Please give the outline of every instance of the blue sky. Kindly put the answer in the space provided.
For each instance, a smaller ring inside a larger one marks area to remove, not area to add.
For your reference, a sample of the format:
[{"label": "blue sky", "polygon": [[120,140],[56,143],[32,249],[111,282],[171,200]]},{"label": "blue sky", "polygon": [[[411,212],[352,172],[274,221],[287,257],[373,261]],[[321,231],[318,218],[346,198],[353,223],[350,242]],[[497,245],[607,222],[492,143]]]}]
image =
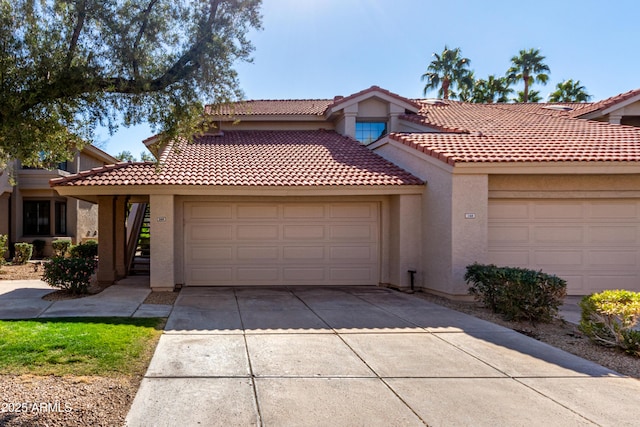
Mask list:
[{"label": "blue sky", "polygon": [[[441,52],[446,44],[450,47],[460,47],[463,55],[470,59],[477,78],[484,78],[490,74],[503,75],[510,65],[510,58],[522,49],[539,48],[551,70],[549,84],[534,86],[545,98],[559,82],[571,78],[580,80],[595,101],[640,87],[640,57],[638,53],[640,4],[637,0],[619,0],[611,3],[589,0],[540,0],[533,2],[488,0],[262,0],[263,30],[249,34],[255,46],[253,63],[242,63],[237,66],[241,86],[247,99],[330,98],[336,95],[348,95],[376,84],[406,97],[423,97],[424,82],[420,80],[435,52]],[[129,129],[123,128],[113,136],[103,133],[98,145],[112,155],[128,149],[137,157],[146,149],[141,141],[153,133],[147,125]],[[426,97],[436,97],[436,92],[429,92]]]}]

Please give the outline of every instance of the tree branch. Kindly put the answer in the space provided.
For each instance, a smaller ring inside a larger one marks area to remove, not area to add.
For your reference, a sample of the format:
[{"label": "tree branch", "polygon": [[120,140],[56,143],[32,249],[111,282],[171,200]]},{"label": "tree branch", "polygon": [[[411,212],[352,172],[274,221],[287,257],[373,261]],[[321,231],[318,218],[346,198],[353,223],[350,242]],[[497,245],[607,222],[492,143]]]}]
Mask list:
[{"label": "tree branch", "polygon": [[133,45],[133,53],[134,55],[132,63],[134,78],[138,79],[139,75],[139,65],[137,59],[137,51],[141,40],[146,30],[150,14],[153,8],[158,0],[152,0],[144,11],[142,19],[142,25],[141,25]]},{"label": "tree branch", "polygon": [[77,21],[70,42],[69,48],[67,54],[66,68],[69,69],[71,65],[76,50],[79,37],[85,22],[86,16],[86,0],[81,0],[78,4],[77,17]]}]

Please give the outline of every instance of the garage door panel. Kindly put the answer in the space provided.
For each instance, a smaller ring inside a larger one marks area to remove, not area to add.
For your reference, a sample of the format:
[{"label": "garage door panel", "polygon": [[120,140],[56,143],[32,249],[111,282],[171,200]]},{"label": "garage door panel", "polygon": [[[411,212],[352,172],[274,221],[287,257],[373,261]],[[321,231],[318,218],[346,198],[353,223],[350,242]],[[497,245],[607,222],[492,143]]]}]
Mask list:
[{"label": "garage door panel", "polygon": [[279,254],[280,248],[276,246],[269,246],[265,247],[261,246],[244,246],[237,248],[237,259],[242,260],[252,260],[256,262],[278,260],[280,255]]},{"label": "garage door panel", "polygon": [[637,230],[637,226],[593,226],[588,228],[589,236],[589,242],[594,243],[609,243],[618,245],[622,243],[634,243],[638,241]]},{"label": "garage door panel", "polygon": [[252,205],[247,205],[245,206],[241,205],[237,207],[237,219],[278,219],[278,206]]},{"label": "garage door panel", "polygon": [[529,226],[527,225],[517,226],[496,226],[489,229],[489,242],[493,242],[500,243],[498,242],[521,243],[529,243]]},{"label": "garage door panel", "polygon": [[352,219],[356,220],[369,219],[375,219],[377,211],[372,204],[357,204],[345,204],[331,205],[329,209],[329,218],[340,219]]},{"label": "garage door panel", "polygon": [[589,252],[589,265],[593,267],[604,267],[625,268],[633,268],[637,266],[638,255],[636,251],[623,251],[611,250],[603,251],[594,250]]},{"label": "garage door panel", "polygon": [[233,206],[230,204],[220,204],[212,205],[198,205],[194,206],[187,212],[185,212],[185,219],[192,220],[196,220],[201,219],[205,220],[212,219],[231,219],[233,216]]},{"label": "garage door panel", "polygon": [[372,252],[372,248],[368,245],[364,246],[334,246],[330,248],[330,259],[339,261],[342,260],[349,262],[352,260],[360,260],[369,261],[374,259]]},{"label": "garage door panel", "polygon": [[524,267],[530,265],[530,253],[528,249],[522,250],[518,250],[516,249],[507,251],[493,250],[489,249],[489,256],[492,261],[491,262],[498,264],[502,266]]},{"label": "garage door panel", "polygon": [[584,261],[584,255],[582,250],[565,250],[561,251],[557,250],[533,250],[533,257],[535,264],[543,268],[551,268],[556,269],[570,267],[579,267],[583,265]]},{"label": "garage door panel", "polygon": [[230,246],[192,246],[187,248],[187,256],[195,262],[205,262],[228,261],[234,259],[234,247]]},{"label": "garage door panel", "polygon": [[322,246],[287,246],[283,248],[283,256],[285,260],[297,261],[300,260],[313,260],[320,261],[325,259],[325,247],[321,245]]},{"label": "garage door panel", "polygon": [[489,205],[489,217],[496,219],[505,219],[518,220],[516,219],[528,220],[530,216],[529,211],[529,206],[519,203],[515,203],[511,201],[496,201]]},{"label": "garage door panel", "polygon": [[329,226],[329,237],[331,240],[342,241],[360,241],[362,240],[369,241],[374,238],[376,231],[374,226],[366,224],[361,225],[357,224],[351,225],[339,225]]},{"label": "garage door panel", "polygon": [[191,242],[205,241],[228,241],[233,239],[233,234],[234,230],[232,225],[222,225],[206,223],[204,224],[193,224],[185,227],[185,233]]},{"label": "garage door panel", "polygon": [[577,202],[551,202],[543,205],[537,204],[533,205],[533,218],[542,220],[547,219],[555,220],[566,219],[581,219],[584,215],[583,207],[581,203]]},{"label": "garage door panel", "polygon": [[283,270],[283,276],[284,280],[289,281],[293,281],[302,283],[307,282],[311,282],[318,283],[322,282],[326,280],[326,269],[321,267],[284,267]]},{"label": "garage door panel", "polygon": [[288,240],[297,240],[320,239],[325,239],[325,226],[322,224],[317,225],[315,224],[310,224],[308,225],[283,225],[284,238]]},{"label": "garage door panel", "polygon": [[263,282],[271,282],[279,280],[280,269],[273,267],[264,267],[262,268],[253,266],[251,267],[246,267],[238,266],[236,272],[237,270],[237,280],[240,282],[248,281],[249,282],[254,282],[258,281]]},{"label": "garage door panel", "polygon": [[[211,208],[217,203],[187,202],[184,207],[185,253],[184,265],[185,285],[223,286],[234,285],[376,285],[379,281],[380,268],[379,264],[380,250],[378,202],[314,203],[223,203],[223,209]],[[215,213],[218,218],[205,218],[206,213]],[[224,216],[231,213],[231,218]]]},{"label": "garage door panel", "polygon": [[533,230],[533,240],[537,243],[560,243],[564,244],[571,243],[581,243],[584,239],[584,227],[564,226],[536,226]]},{"label": "garage door panel", "polygon": [[279,235],[279,225],[248,225],[240,224],[235,227],[237,227],[236,238],[239,240],[249,240],[256,241],[260,240],[269,241],[277,240]]},{"label": "garage door panel", "polygon": [[325,205],[311,205],[303,206],[297,205],[295,206],[284,206],[283,211],[283,217],[286,219],[308,219],[310,218],[321,219],[325,217]]},{"label": "garage door panel", "polygon": [[608,202],[595,202],[590,205],[590,217],[596,219],[630,219],[635,220],[638,216],[638,207],[636,203],[614,202],[610,201]]},{"label": "garage door panel", "polygon": [[[521,266],[557,275],[567,281],[569,294],[580,295],[607,289],[620,288],[640,291],[640,200],[583,199],[570,201],[548,200],[501,200],[491,199],[489,203],[489,261],[499,265]],[[524,232],[527,227],[530,231],[530,239]],[[522,218],[526,211],[529,217]]]}]

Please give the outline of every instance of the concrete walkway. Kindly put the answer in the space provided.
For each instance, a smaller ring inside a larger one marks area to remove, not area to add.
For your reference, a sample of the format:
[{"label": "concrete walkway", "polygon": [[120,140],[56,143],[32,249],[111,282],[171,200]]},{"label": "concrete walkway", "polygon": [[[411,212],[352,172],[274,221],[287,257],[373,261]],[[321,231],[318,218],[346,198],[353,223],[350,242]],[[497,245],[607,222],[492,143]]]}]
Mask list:
[{"label": "concrete walkway", "polygon": [[379,288],[188,288],[182,290],[126,420],[130,426],[256,426],[416,426],[505,425],[549,426],[592,425],[638,425],[637,410],[640,399],[640,381],[629,378],[500,326],[430,303],[420,297]]},{"label": "concrete walkway", "polygon": [[172,309],[172,305],[158,305],[142,304],[150,292],[148,277],[140,276],[131,276],[122,280],[98,294],[81,298],[57,301],[47,301],[41,297],[56,290],[39,280],[26,280],[0,281],[0,319],[8,320],[55,317],[167,317]]}]

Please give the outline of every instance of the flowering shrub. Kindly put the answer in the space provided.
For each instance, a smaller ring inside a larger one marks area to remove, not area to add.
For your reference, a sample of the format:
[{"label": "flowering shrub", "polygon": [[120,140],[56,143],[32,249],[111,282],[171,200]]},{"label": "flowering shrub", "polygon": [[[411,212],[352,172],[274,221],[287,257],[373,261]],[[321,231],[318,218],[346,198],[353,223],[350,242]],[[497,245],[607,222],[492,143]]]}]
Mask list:
[{"label": "flowering shrub", "polygon": [[584,297],[580,303],[582,311],[580,329],[594,342],[605,346],[618,347],[633,355],[640,356],[640,331],[634,329],[640,322],[640,292],[633,292],[625,290],[608,290]]},{"label": "flowering shrub", "polygon": [[28,262],[31,258],[33,253],[33,245],[29,243],[15,243],[14,245],[15,253],[13,261],[14,264],[24,264]]},{"label": "flowering shrub", "polygon": [[93,259],[81,258],[68,258],[56,257],[44,266],[43,280],[51,287],[69,291],[74,294],[83,294],[88,292],[91,276],[97,267],[97,261]]},{"label": "flowering shrub", "polygon": [[94,240],[89,240],[85,242],[72,247],[69,251],[71,257],[78,258],[87,258],[91,259],[95,258],[98,254],[98,242]]},{"label": "flowering shrub", "polygon": [[477,263],[467,266],[465,277],[466,283],[470,284],[469,293],[488,307],[494,312],[502,314],[507,320],[550,321],[556,315],[566,293],[566,281],[554,275],[550,275],[539,271],[513,267],[498,267],[494,265],[482,265]]},{"label": "flowering shrub", "polygon": [[64,257],[69,249],[71,245],[71,241],[67,240],[52,240],[53,257]]}]

